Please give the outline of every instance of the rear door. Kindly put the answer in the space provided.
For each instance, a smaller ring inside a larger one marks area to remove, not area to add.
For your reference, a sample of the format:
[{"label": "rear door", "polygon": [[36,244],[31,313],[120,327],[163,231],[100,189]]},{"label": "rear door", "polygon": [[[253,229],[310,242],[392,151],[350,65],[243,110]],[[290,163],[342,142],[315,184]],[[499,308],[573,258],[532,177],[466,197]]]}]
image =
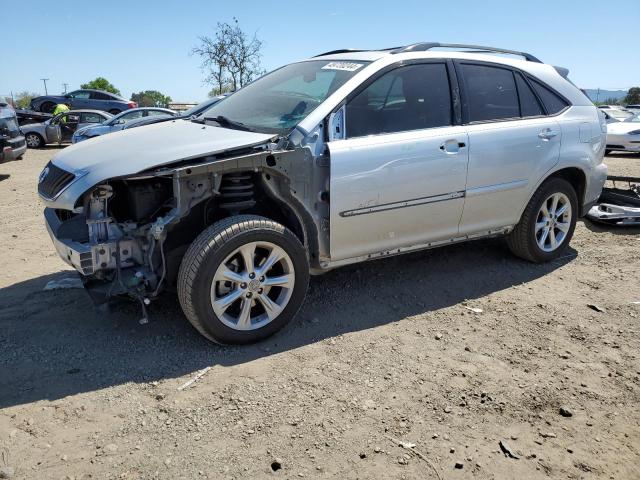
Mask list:
[{"label": "rear door", "polygon": [[330,255],[334,261],[450,238],[456,235],[463,205],[467,163],[467,135],[463,126],[456,125],[452,99],[457,90],[453,89],[452,66],[443,60],[390,66],[352,94],[338,113],[344,120],[344,139],[337,138],[329,142],[331,163],[330,184]]},{"label": "rear door", "polygon": [[558,162],[561,138],[561,129],[555,117],[548,115],[528,78],[519,72],[500,65],[481,62],[457,61],[456,68],[462,89],[463,117],[469,137],[469,162],[465,204],[460,226],[460,235],[483,232],[517,223],[521,208],[531,196],[538,179]]},{"label": "rear door", "polygon": [[90,125],[102,123],[105,119],[100,114],[92,112],[84,112],[80,114],[80,118],[79,123],[76,129],[84,127]]}]

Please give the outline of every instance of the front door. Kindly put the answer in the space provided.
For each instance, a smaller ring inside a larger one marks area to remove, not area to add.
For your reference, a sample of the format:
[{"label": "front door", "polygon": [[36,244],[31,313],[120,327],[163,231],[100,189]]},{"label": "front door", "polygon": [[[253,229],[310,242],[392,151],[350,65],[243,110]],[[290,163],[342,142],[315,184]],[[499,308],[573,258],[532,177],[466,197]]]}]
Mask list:
[{"label": "front door", "polygon": [[331,163],[330,194],[330,256],[334,261],[442,240],[456,236],[463,206],[468,157],[467,136],[464,126],[454,126],[451,91],[447,64],[443,62],[430,62],[395,67],[379,75],[350,96],[341,114],[344,124],[344,139],[329,141]]},{"label": "front door", "polygon": [[60,142],[70,142],[74,132],[78,127],[80,116],[78,113],[73,113],[69,112],[62,115],[59,121],[60,128],[61,132],[61,138]]}]

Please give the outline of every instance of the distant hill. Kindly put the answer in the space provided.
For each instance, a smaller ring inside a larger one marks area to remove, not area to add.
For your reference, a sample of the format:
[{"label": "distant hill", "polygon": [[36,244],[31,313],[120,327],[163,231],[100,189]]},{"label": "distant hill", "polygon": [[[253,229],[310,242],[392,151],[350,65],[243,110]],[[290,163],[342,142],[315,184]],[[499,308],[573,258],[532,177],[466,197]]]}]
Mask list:
[{"label": "distant hill", "polygon": [[620,99],[627,95],[627,91],[623,90],[600,90],[598,94],[598,89],[585,89],[586,93],[593,102],[598,101],[602,102],[610,98]]}]

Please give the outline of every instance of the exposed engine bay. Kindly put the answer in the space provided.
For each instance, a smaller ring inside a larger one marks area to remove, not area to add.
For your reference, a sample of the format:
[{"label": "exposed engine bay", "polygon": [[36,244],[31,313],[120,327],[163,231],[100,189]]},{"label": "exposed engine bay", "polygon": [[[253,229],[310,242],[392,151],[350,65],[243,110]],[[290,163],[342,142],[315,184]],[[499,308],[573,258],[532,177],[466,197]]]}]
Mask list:
[{"label": "exposed engine bay", "polygon": [[289,228],[307,248],[312,269],[320,272],[328,259],[329,237],[329,162],[322,143],[321,153],[317,156],[315,143],[291,149],[279,149],[273,144],[248,151],[226,153],[223,158],[212,156],[182,165],[169,166],[123,178],[113,179],[93,187],[79,199],[74,211],[47,209],[45,215],[52,238],[61,256],[83,274],[83,283],[96,303],[102,303],[117,295],[127,295],[140,301],[143,307],[163,290],[174,285],[182,256],[193,240],[208,226],[223,218],[244,213],[268,215]]}]

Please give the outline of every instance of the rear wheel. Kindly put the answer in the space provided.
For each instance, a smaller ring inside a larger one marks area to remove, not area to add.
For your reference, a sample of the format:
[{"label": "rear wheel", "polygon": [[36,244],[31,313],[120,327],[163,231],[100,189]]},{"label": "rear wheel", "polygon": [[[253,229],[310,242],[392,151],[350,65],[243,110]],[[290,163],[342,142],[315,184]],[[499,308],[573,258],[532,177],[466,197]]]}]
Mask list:
[{"label": "rear wheel", "polygon": [[35,133],[27,133],[25,136],[25,141],[28,147],[31,148],[40,148],[45,145],[44,144],[44,140],[39,134]]},{"label": "rear wheel", "polygon": [[44,113],[51,113],[55,110],[56,104],[52,102],[44,102],[40,107],[40,111]]},{"label": "rear wheel", "polygon": [[188,319],[199,332],[212,341],[224,344],[242,344],[254,342],[270,336],[289,322],[297,312],[305,298],[309,276],[309,267],[306,251],[296,236],[283,226],[266,218],[250,215],[243,215],[226,219],[215,224],[199,235],[189,248],[182,261],[178,276],[178,294],[181,305]]},{"label": "rear wheel", "polygon": [[565,180],[560,178],[552,178],[539,187],[531,199],[524,212],[519,223],[507,237],[507,243],[514,254],[524,259],[538,263],[552,260],[559,257],[567,247],[573,235],[578,213],[578,200],[573,186]]}]

